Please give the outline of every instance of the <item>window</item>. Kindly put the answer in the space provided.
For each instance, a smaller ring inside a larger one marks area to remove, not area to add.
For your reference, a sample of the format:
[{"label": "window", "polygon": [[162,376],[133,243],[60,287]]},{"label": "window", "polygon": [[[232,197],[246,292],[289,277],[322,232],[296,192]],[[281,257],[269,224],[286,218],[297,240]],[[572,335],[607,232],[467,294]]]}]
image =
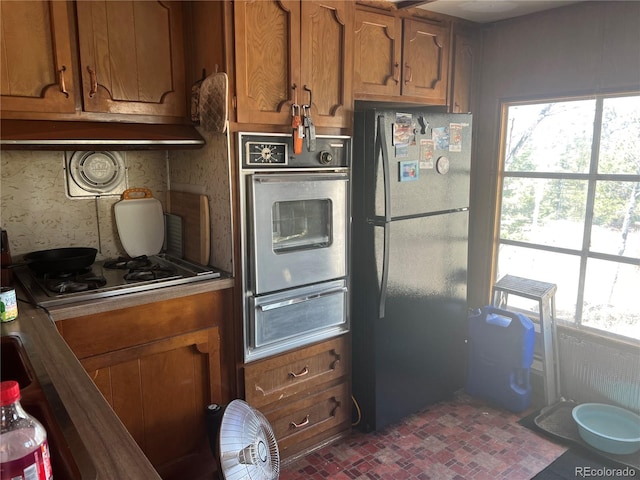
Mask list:
[{"label": "window", "polygon": [[272,207],[272,226],[273,250],[276,254],[315,248],[325,248],[331,245],[331,218],[332,202],[328,199],[318,199],[316,200],[300,200],[275,202]]},{"label": "window", "polygon": [[498,240],[497,279],[508,274],[557,284],[556,317],[560,321],[640,340],[640,95],[624,96],[602,96],[565,101],[504,105],[503,164]]}]

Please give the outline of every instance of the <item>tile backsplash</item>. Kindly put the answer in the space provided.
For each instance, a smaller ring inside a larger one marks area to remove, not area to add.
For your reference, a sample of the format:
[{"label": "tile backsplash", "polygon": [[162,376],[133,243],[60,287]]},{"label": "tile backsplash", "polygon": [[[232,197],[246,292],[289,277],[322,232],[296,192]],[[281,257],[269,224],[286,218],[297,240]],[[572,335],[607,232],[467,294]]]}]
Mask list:
[{"label": "tile backsplash", "polygon": [[[1,196],[0,211],[0,225],[7,230],[12,257],[19,258],[28,252],[45,249],[65,247],[93,247],[99,250],[98,258],[109,258],[118,256],[124,253],[119,241],[113,213],[113,205],[120,200],[119,196],[107,196],[91,198],[68,198],[65,189],[65,153],[57,151],[1,151],[1,175],[0,192]],[[127,170],[128,187],[146,187],[164,204],[168,181],[168,155],[166,150],[152,151],[127,151],[122,153]]]}]

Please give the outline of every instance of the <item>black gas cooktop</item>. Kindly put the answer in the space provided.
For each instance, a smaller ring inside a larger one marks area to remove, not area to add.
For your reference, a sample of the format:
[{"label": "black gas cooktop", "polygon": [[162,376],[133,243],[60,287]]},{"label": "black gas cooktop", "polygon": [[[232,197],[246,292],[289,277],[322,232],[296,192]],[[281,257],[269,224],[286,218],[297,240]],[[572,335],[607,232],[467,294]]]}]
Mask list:
[{"label": "black gas cooktop", "polygon": [[156,288],[182,284],[220,277],[221,273],[207,266],[198,265],[164,254],[160,255],[112,259],[96,261],[88,268],[78,271],[38,275],[27,267],[22,267],[15,270],[16,275],[35,303],[40,306],[48,307],[68,304],[88,300],[144,291]]}]

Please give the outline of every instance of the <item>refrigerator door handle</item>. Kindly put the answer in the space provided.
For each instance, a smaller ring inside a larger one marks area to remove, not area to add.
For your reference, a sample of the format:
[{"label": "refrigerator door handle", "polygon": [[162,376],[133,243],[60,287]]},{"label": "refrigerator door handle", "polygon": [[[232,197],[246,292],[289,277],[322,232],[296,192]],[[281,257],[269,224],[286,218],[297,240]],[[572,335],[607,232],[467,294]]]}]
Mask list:
[{"label": "refrigerator door handle", "polygon": [[383,253],[383,259],[379,301],[379,309],[378,314],[380,319],[385,318],[385,311],[389,270],[391,211],[391,201],[390,184],[391,183],[389,153],[385,125],[385,119],[383,115],[377,117],[378,121],[376,143],[376,159],[382,161],[384,196]]},{"label": "refrigerator door handle", "polygon": [[385,312],[387,292],[388,274],[389,276],[390,237],[391,223],[386,223],[382,226],[383,230],[383,253],[381,283],[380,287],[378,316],[382,320],[385,316]]},{"label": "refrigerator door handle", "polygon": [[376,143],[376,159],[381,159],[382,163],[383,175],[384,199],[384,216],[385,222],[389,222],[391,219],[391,201],[390,184],[391,180],[390,173],[390,168],[389,153],[386,135],[384,116],[381,114],[378,118],[378,123]]}]

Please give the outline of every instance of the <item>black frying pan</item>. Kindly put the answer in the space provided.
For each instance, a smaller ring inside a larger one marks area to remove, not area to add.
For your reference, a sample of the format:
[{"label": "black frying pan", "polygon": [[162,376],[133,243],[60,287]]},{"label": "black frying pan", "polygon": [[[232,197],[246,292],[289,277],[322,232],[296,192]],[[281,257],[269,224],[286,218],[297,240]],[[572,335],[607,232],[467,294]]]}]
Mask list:
[{"label": "black frying pan", "polygon": [[62,248],[38,251],[26,254],[24,258],[30,269],[40,274],[70,272],[81,270],[90,266],[94,263],[97,253],[97,249],[93,248],[79,247],[72,247],[70,248]]}]

